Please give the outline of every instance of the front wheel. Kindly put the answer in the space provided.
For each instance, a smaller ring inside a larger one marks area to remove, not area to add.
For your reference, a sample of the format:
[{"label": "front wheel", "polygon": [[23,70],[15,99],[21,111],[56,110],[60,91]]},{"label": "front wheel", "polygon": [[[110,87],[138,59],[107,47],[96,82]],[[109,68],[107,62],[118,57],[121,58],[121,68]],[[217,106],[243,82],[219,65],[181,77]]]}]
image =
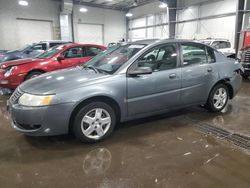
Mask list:
[{"label": "front wheel", "polygon": [[89,104],[84,107],[76,114],[73,125],[73,130],[74,134],[77,138],[79,140],[82,142],[89,143],[94,143],[104,139],[111,135],[115,127],[116,123],[116,118],[115,113],[112,107],[109,105],[105,103],[101,102],[94,102]]},{"label": "front wheel", "polygon": [[209,111],[214,112],[219,112],[223,110],[227,104],[229,99],[229,94],[227,86],[223,84],[217,84],[212,90],[209,96],[206,106]]},{"label": "front wheel", "polygon": [[39,71],[35,71],[30,73],[26,76],[25,81],[36,77],[44,73]]}]

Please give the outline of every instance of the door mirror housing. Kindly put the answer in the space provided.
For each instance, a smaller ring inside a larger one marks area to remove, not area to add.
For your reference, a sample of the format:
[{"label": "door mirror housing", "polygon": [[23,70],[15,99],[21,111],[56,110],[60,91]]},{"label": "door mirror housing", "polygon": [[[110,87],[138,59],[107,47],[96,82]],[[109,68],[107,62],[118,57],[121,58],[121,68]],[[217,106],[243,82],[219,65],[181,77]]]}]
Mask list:
[{"label": "door mirror housing", "polygon": [[137,68],[132,71],[128,73],[128,75],[133,76],[144,75],[148,74],[152,74],[152,72],[153,72],[151,67],[139,67]]},{"label": "door mirror housing", "polygon": [[61,61],[65,59],[66,58],[62,55],[61,55],[57,57],[57,61],[61,62]]}]

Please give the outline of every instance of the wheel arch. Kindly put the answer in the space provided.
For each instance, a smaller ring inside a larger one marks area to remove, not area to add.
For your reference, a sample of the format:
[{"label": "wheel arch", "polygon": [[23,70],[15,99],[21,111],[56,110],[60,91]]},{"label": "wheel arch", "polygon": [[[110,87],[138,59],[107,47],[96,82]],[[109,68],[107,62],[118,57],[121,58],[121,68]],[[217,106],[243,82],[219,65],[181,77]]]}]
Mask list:
[{"label": "wheel arch", "polygon": [[37,72],[46,73],[46,71],[42,69],[33,69],[29,71],[28,71],[24,79],[24,82],[28,76],[29,75],[34,72]]},{"label": "wheel arch", "polygon": [[234,95],[234,90],[232,86],[229,82],[230,82],[230,79],[229,78],[225,78],[225,79],[220,80],[214,84],[212,88],[210,89],[209,96],[211,92],[215,86],[219,84],[223,84],[227,86],[229,93],[229,98],[232,99]]},{"label": "wheel arch", "polygon": [[96,101],[100,102],[104,102],[111,106],[113,108],[117,118],[117,123],[119,123],[121,118],[121,108],[119,104],[116,100],[111,97],[103,95],[98,95],[100,96],[95,96],[85,99],[77,104],[72,111],[70,115],[69,124],[69,131],[71,131],[72,125],[74,121],[75,115],[76,117],[77,112],[79,112],[83,107],[84,106],[92,102],[96,102]]}]

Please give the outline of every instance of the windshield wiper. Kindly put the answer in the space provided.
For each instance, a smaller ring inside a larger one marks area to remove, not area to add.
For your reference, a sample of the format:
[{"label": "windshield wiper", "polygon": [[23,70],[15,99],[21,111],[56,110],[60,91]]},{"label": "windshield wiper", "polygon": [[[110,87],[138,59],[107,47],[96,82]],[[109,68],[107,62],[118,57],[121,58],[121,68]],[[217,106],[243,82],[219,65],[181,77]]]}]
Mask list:
[{"label": "windshield wiper", "polygon": [[83,66],[83,69],[90,69],[94,71],[96,73],[100,73],[98,69],[97,70],[94,66],[90,65],[87,65],[89,66]]}]

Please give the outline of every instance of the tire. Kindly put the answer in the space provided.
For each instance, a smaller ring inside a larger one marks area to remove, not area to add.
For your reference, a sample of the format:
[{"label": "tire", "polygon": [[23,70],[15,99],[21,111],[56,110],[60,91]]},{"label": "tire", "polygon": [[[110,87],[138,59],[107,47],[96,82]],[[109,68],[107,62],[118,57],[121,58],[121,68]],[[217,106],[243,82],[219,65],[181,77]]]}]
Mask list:
[{"label": "tire", "polygon": [[[229,92],[227,86],[223,84],[219,84],[215,86],[211,91],[206,105],[205,105],[208,110],[212,112],[221,112],[226,106],[228,102],[229,98]],[[216,99],[217,97],[218,99],[218,100]]]},{"label": "tire", "polygon": [[111,135],[116,125],[116,116],[114,111],[112,107],[109,105],[103,102],[92,102],[82,108],[76,115],[74,119],[73,126],[73,132],[77,139],[82,142],[87,143],[95,143],[100,141],[103,140]]},{"label": "tire", "polygon": [[243,74],[242,77],[247,80],[249,77],[248,75]]},{"label": "tire", "polygon": [[30,73],[26,76],[25,81],[36,77],[44,73],[39,71],[38,71],[34,71]]}]

